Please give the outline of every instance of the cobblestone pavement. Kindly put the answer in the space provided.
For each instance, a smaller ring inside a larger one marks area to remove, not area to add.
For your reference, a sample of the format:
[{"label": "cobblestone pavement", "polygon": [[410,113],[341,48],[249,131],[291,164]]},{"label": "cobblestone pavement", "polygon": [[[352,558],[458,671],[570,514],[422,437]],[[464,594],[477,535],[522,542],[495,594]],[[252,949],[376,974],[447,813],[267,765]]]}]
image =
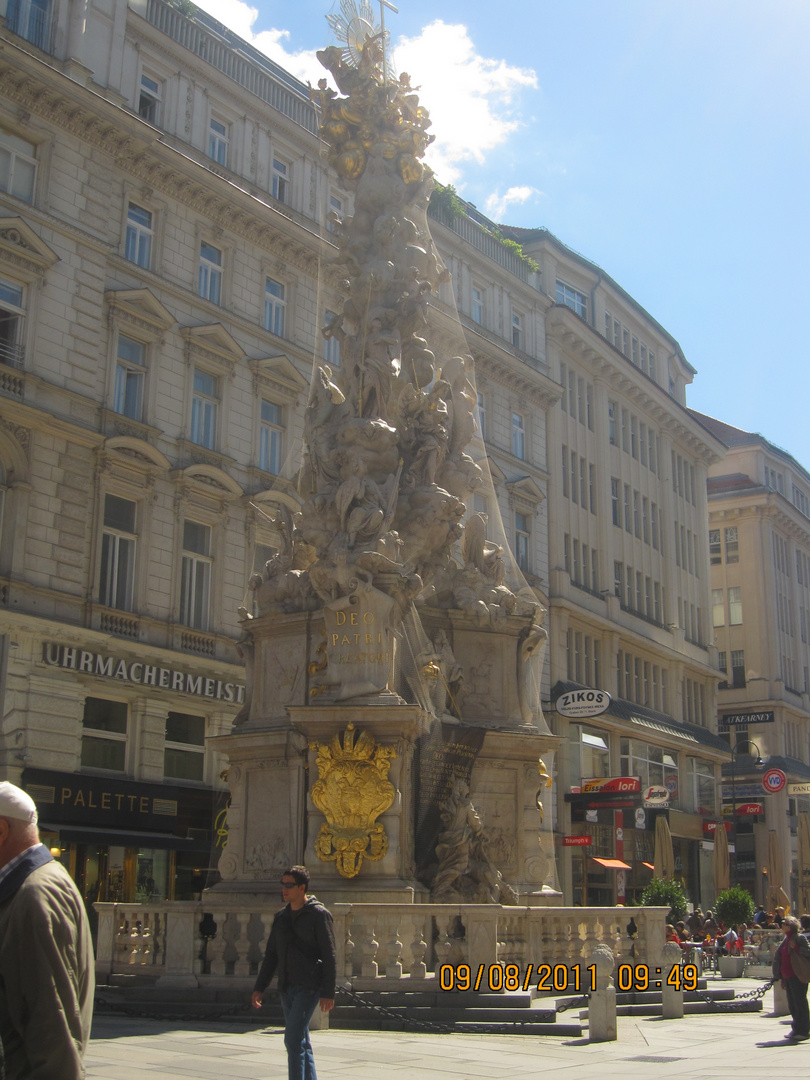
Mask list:
[{"label": "cobblestone pavement", "polygon": [[[483,1035],[440,1035],[331,1030],[311,1033],[319,1080],[417,1080],[482,1080],[491,1076],[504,1080],[537,1080],[538,1074],[560,1074],[560,1080],[687,1080],[762,1080],[770,1070],[782,1080],[806,1080],[810,1068],[810,1041],[792,1045],[783,1038],[789,1029],[789,1018],[772,1016],[773,999],[771,990],[765,996],[762,1014],[716,1013],[667,1022],[657,1018],[619,1017],[619,1041],[592,1045],[584,1038]],[[187,1024],[181,1027],[151,1021],[101,1016],[96,1021],[87,1057],[87,1080],[142,1080],[195,1077],[199,1080],[265,1080],[287,1077],[282,1031],[278,1028],[250,1029],[234,1025]],[[749,980],[736,986],[742,993],[755,987]]]}]

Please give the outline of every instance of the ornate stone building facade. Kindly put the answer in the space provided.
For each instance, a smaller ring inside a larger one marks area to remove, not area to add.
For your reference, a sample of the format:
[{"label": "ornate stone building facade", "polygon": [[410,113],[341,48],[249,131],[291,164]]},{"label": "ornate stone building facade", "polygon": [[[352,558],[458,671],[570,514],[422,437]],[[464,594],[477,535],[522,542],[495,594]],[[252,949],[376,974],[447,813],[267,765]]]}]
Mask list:
[{"label": "ornate stone building facade", "polygon": [[[339,366],[339,347],[319,333],[342,299],[332,271],[334,217],[350,211],[349,199],[327,169],[307,88],[204,14],[187,15],[164,1],[33,4],[23,1],[6,8],[0,63],[0,708],[0,773],[36,793],[46,837],[62,854],[88,900],[185,898],[198,894],[216,857],[224,761],[205,741],[229,730],[244,698],[245,673],[239,653],[238,607],[250,603],[246,582],[279,545],[271,518],[278,503],[297,509],[296,474],[313,359]],[[545,358],[545,313],[551,304],[525,262],[490,237],[484,222],[437,220],[436,239],[455,276],[432,312],[437,321],[450,317],[456,300],[479,371],[481,418],[491,450],[495,492],[506,541],[542,599],[548,584],[545,410],[560,394]]]},{"label": "ornate stone building facade", "polygon": [[[779,884],[803,908],[798,872],[798,815],[810,812],[810,690],[810,475],[794,458],[758,434],[749,433],[710,417],[694,414],[728,446],[725,459],[711,467],[708,480],[711,595],[711,622],[719,657],[718,725],[733,752],[733,762],[724,766],[722,796],[727,815],[736,809],[736,879],[763,904],[772,908],[786,902],[776,894]],[[772,770],[782,770],[787,782],[766,795],[762,779]]]},{"label": "ornate stone building facade", "polygon": [[[709,829],[716,819],[715,787],[726,752],[715,722],[716,660],[710,627],[705,485],[708,468],[722,457],[724,447],[686,408],[686,388],[695,374],[675,340],[603,270],[571,251],[545,230],[513,229],[508,231],[538,263],[544,290],[555,302],[546,315],[546,358],[563,394],[548,416],[549,471],[550,675],[553,703],[563,692],[584,686],[607,690],[614,698],[608,711],[593,719],[577,721],[548,713],[556,733],[567,737],[557,774],[559,833],[590,834],[590,847],[563,849],[559,864],[566,899],[584,903],[611,903],[637,897],[652,874],[654,818],[665,811],[673,838],[676,873],[693,901],[711,902],[713,894]],[[610,789],[609,777],[640,780],[639,792],[585,792],[586,780]],[[653,785],[669,789],[667,809],[644,808],[643,790]]]}]

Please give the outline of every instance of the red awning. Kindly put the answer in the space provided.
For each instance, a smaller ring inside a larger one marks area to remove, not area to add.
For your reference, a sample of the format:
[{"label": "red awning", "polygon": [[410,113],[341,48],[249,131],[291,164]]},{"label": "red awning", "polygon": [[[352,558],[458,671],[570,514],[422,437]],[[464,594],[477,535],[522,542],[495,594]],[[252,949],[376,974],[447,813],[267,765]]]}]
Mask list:
[{"label": "red awning", "polygon": [[607,868],[614,869],[631,869],[630,865],[618,859],[610,859],[594,857],[592,860]]},{"label": "red awning", "polygon": [[645,861],[644,860],[643,865],[653,871],[655,870],[654,864]]}]

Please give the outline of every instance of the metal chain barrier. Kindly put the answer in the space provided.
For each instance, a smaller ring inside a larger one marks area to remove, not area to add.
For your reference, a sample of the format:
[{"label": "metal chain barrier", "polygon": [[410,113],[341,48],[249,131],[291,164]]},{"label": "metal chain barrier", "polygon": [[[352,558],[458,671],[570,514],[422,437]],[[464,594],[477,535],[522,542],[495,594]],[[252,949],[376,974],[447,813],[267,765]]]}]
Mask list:
[{"label": "metal chain barrier", "polygon": [[772,979],[761,986],[750,992],[736,995],[733,1001],[718,1001],[707,994],[698,990],[694,992],[699,999],[713,1006],[716,1010],[731,1012],[744,1010],[747,1001],[761,1000],[767,991],[773,986],[776,980]]},{"label": "metal chain barrier", "polygon": [[231,1017],[237,1017],[241,1015],[246,1018],[250,1015],[252,1008],[249,1003],[241,1003],[222,1008],[216,1012],[188,1013],[168,1015],[164,1012],[128,1006],[123,1003],[111,1002],[101,998],[96,998],[94,1004],[94,1014],[120,1014],[134,1018],[154,1020],[165,1023],[170,1022],[210,1021],[215,1022]]}]

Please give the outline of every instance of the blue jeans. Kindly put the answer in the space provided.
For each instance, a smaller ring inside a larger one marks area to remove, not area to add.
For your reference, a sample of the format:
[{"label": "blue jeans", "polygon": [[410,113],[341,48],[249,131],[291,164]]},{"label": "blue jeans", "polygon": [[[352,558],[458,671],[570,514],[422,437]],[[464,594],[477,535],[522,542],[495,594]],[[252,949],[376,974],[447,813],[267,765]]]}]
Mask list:
[{"label": "blue jeans", "polygon": [[309,1022],[320,1000],[320,991],[302,987],[287,987],[281,994],[281,1001],[285,1019],[285,1045],[288,1056],[288,1080],[317,1080],[312,1049],[309,1036]]}]

